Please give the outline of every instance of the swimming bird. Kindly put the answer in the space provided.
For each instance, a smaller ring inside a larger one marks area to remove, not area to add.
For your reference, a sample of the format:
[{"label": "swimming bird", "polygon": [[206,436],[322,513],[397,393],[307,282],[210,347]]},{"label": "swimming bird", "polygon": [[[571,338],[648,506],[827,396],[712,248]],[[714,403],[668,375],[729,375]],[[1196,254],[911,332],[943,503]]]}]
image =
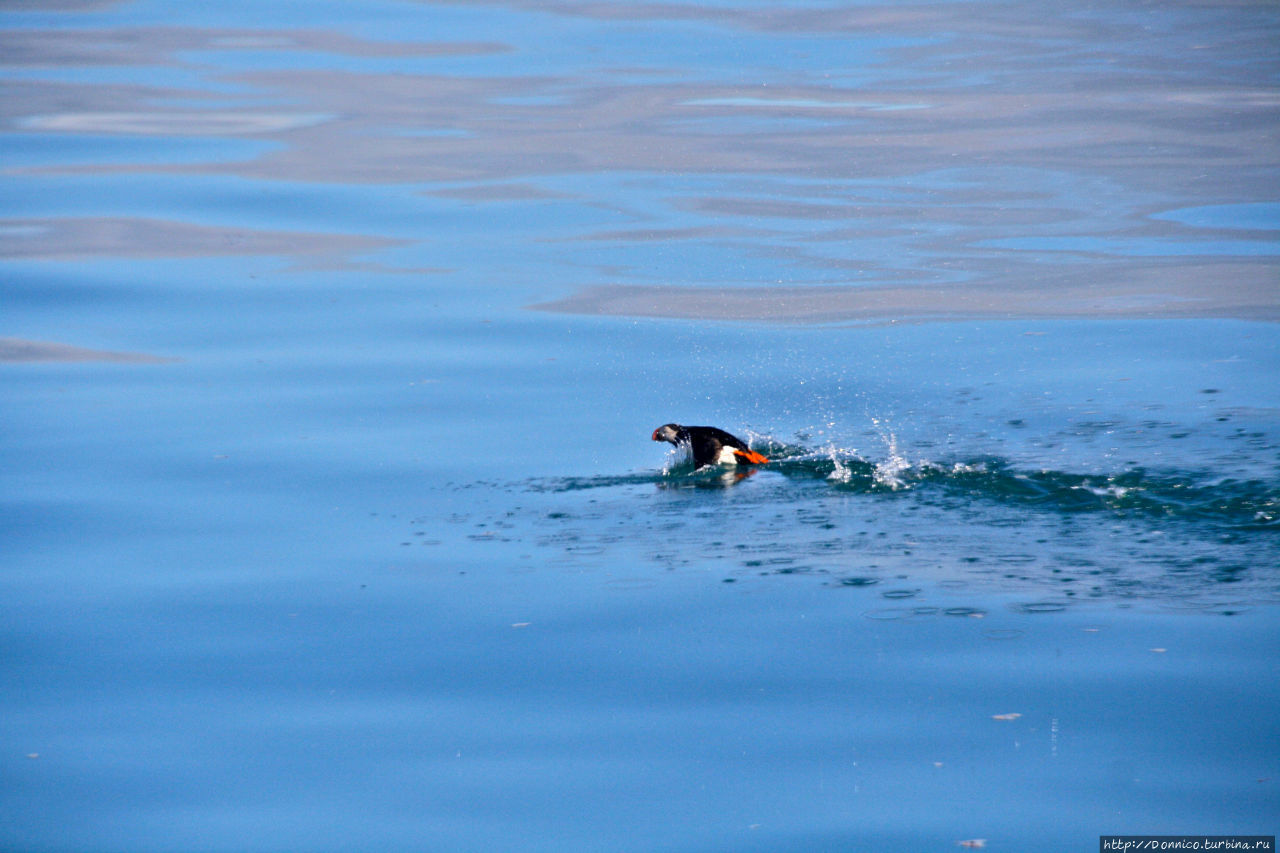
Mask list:
[{"label": "swimming bird", "polygon": [[677,446],[686,445],[691,448],[694,463],[698,468],[711,464],[733,465],[762,464],[769,461],[766,457],[749,449],[744,442],[725,431],[715,427],[703,426],[686,426],[670,423],[656,428],[652,435],[652,441],[665,441]]}]

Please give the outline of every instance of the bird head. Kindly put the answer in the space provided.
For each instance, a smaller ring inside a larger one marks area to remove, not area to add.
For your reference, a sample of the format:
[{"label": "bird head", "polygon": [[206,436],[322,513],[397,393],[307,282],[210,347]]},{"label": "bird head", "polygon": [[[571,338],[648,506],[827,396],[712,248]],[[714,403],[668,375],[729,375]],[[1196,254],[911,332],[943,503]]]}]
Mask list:
[{"label": "bird head", "polygon": [[653,431],[652,438],[653,441],[665,441],[675,445],[679,443],[680,433],[681,427],[677,424],[671,423],[659,427]]}]

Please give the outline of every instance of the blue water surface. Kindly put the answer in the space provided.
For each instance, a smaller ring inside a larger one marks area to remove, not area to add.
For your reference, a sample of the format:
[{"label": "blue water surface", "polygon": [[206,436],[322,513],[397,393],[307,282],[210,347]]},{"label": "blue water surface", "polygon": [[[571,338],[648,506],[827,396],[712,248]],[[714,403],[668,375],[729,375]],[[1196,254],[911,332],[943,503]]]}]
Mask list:
[{"label": "blue water surface", "polygon": [[[1105,834],[1272,834],[1277,824],[1280,475],[1280,276],[1275,275],[1277,10],[1265,3],[1199,9],[1118,3],[1086,10],[972,0],[944,4],[600,3],[89,3],[0,11],[2,103],[0,542],[0,847],[30,851],[303,850],[1083,850]],[[771,459],[757,469],[700,471],[650,433],[668,421],[728,428]],[[829,308],[796,313],[798,295]]]}]

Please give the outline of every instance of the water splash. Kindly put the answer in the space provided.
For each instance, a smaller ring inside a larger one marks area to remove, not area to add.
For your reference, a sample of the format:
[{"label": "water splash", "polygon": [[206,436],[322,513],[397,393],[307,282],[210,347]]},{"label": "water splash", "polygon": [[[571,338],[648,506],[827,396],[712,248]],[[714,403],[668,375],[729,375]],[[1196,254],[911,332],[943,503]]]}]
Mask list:
[{"label": "water splash", "polygon": [[899,450],[897,437],[884,420],[873,418],[872,422],[887,448],[887,458],[876,464],[874,474],[876,482],[893,490],[908,488],[907,476],[913,465]]},{"label": "water splash", "polygon": [[833,467],[831,473],[827,475],[827,479],[839,483],[849,483],[853,478],[853,471],[851,467],[845,464],[841,457],[840,451],[833,444],[828,447],[827,453]]},{"label": "water splash", "polygon": [[669,449],[662,468],[662,476],[669,477],[681,473],[688,473],[694,470],[691,445],[685,444],[678,444]]}]

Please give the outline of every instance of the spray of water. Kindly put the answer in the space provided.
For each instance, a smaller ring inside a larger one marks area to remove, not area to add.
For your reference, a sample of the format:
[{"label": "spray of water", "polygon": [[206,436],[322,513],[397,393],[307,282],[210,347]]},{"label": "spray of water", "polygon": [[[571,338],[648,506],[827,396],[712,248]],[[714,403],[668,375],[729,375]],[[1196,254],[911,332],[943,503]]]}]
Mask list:
[{"label": "spray of water", "polygon": [[897,437],[886,421],[878,418],[872,418],[872,423],[886,447],[886,458],[875,465],[874,472],[875,481],[881,485],[894,490],[907,488],[909,484],[906,478],[912,468],[912,464],[899,450]]}]

